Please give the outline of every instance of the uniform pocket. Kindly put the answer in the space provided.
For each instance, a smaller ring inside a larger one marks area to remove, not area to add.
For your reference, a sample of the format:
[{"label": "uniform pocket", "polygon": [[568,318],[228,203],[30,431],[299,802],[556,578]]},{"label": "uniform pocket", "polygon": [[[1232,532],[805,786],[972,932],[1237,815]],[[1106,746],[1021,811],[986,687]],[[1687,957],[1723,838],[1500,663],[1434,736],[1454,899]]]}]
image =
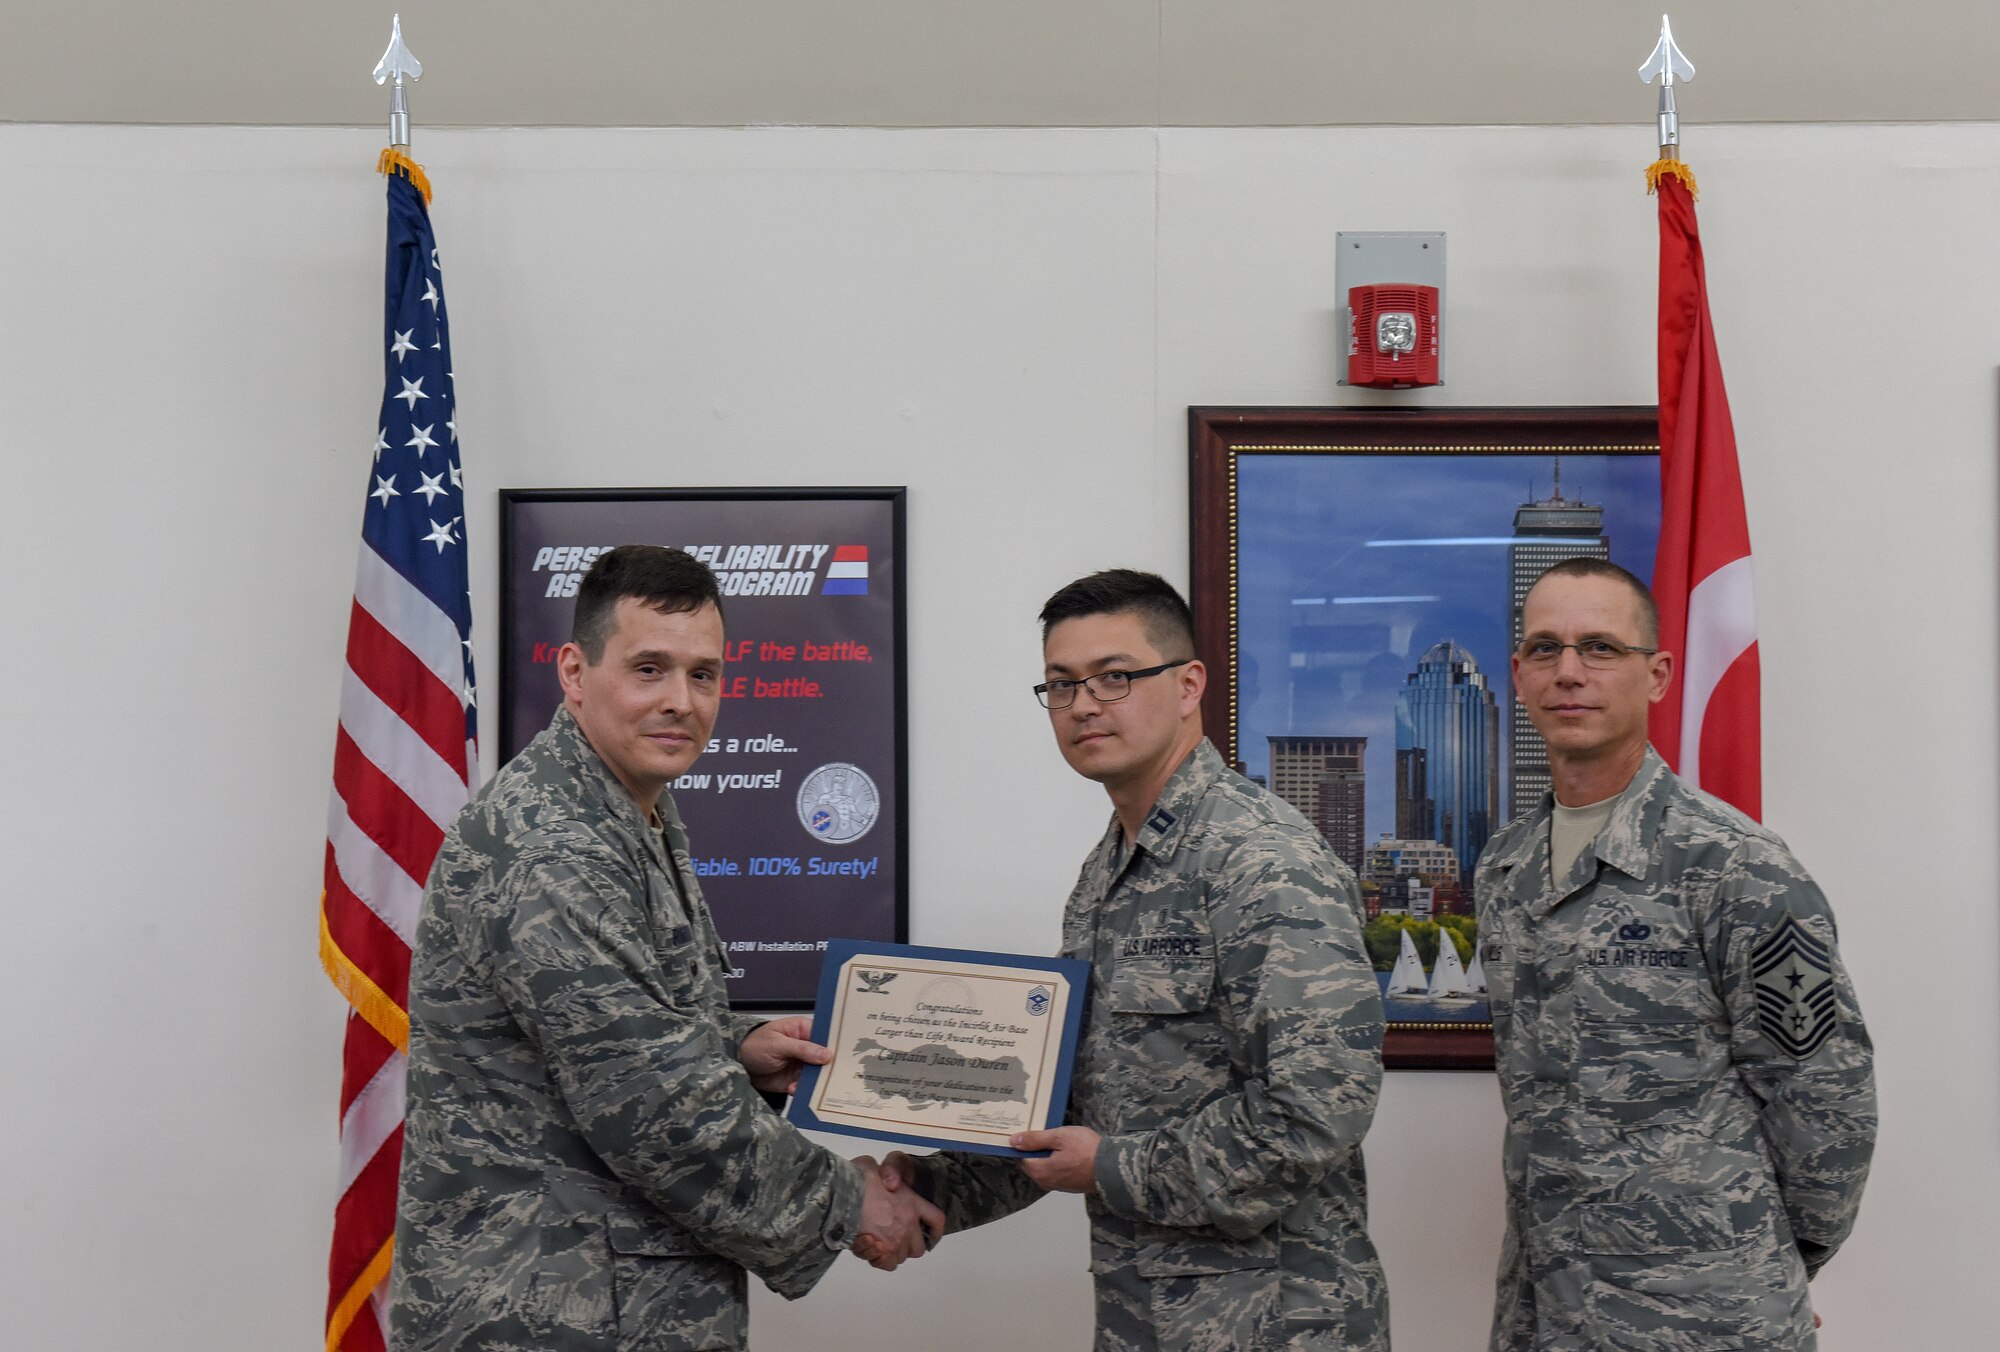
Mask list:
[{"label": "uniform pocket", "polygon": [[[1141,1277],[1198,1276],[1262,1268],[1276,1268],[1281,1253],[1277,1237],[1271,1231],[1240,1240],[1217,1234],[1210,1237],[1164,1227],[1142,1227],[1136,1267]],[[1148,1232],[1165,1231],[1171,1238],[1149,1239]]]},{"label": "uniform pocket", "polygon": [[1213,957],[1203,960],[1169,963],[1122,960],[1113,972],[1107,994],[1109,1007],[1113,1013],[1167,1016],[1198,1012],[1212,1004],[1216,978]]},{"label": "uniform pocket", "polygon": [[[1093,1022],[1088,1035],[1094,1083],[1089,1096],[1097,1108],[1092,1125],[1111,1134],[1162,1130],[1197,1112],[1227,1090],[1233,1072],[1231,1055],[1216,1007],[1216,969],[1211,959],[1200,962],[1121,961],[1107,977],[1104,1002],[1109,1016]],[[1184,1211],[1198,1210],[1200,1198],[1188,1197]]]},{"label": "uniform pocket", "polygon": [[1149,1309],[1157,1347],[1182,1352],[1237,1352],[1274,1346],[1279,1325],[1280,1273],[1276,1240],[1267,1234],[1244,1241],[1191,1238],[1151,1245],[1141,1254],[1138,1271],[1146,1280]]},{"label": "uniform pocket", "polygon": [[1388,1335],[1386,1286],[1380,1265],[1366,1239],[1366,1218],[1357,1207],[1321,1205],[1315,1214],[1287,1217],[1280,1225],[1280,1318],[1284,1352],[1386,1352]]},{"label": "uniform pocket", "polygon": [[703,946],[695,929],[670,886],[656,877],[649,877],[649,904],[651,908],[652,949],[660,980],[671,1004],[680,1009],[692,1010],[701,1008],[707,987]]},{"label": "uniform pocket", "polygon": [[1585,1111],[1610,1127],[1633,1128],[1683,1124],[1698,1105],[1706,1087],[1702,1026],[1691,1020],[1632,1021],[1579,1017],[1577,1021],[1577,1092]]},{"label": "uniform pocket", "polygon": [[608,1222],[607,1233],[612,1260],[615,1309],[620,1346],[660,1352],[718,1352],[745,1347],[747,1340],[747,1286],[744,1271],[729,1261],[701,1250],[691,1237],[674,1227],[615,1217]]},{"label": "uniform pocket", "polygon": [[1589,1264],[1590,1280],[1585,1293],[1585,1316],[1594,1347],[1616,1352],[1719,1352],[1755,1346],[1749,1267],[1738,1250],[1738,1238],[1728,1204],[1723,1199],[1697,1196],[1633,1202],[1589,1204],[1578,1208],[1578,1243]]}]

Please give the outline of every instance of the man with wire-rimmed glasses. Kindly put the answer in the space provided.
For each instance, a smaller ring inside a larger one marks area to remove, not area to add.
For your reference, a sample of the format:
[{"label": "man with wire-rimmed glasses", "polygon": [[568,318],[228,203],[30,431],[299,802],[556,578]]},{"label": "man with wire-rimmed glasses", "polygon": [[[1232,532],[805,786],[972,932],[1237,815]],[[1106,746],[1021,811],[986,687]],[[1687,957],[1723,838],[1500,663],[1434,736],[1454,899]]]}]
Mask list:
[{"label": "man with wire-rimmed glasses", "polygon": [[1643,583],[1611,562],[1578,557],[1547,570],[1527,593],[1512,672],[1526,714],[1548,743],[1553,793],[1490,840],[1475,872],[1482,963],[1489,983],[1501,1091],[1508,1123],[1503,1162],[1508,1209],[1491,1343],[1494,1352],[1723,1347],[1809,1352],[1816,1336],[1807,1284],[1851,1230],[1866,1176],[1876,1127],[1871,1046],[1836,946],[1833,917],[1821,892],[1777,835],[1681,781],[1647,745],[1647,710],[1667,692],[1675,655],[1658,650],[1658,613]]},{"label": "man with wire-rimmed glasses", "polygon": [[999,1218],[1054,1190],[1084,1193],[1091,1221],[1099,1352],[1169,1349],[1388,1348],[1384,1275],[1368,1235],[1361,1145],[1380,1085],[1381,998],[1363,942],[1356,879],[1297,810],[1229,768],[1201,730],[1205,668],[1194,652],[1189,608],[1172,586],[1153,574],[1122,570],[1093,574],[1058,591],[1043,608],[1044,680],[1035,687],[1065,761],[1107,790],[1114,813],[1067,903],[1062,954],[1093,963],[1088,1017],[1076,1061],[1068,1125],[1015,1137],[1017,1148],[1051,1153],[1019,1164],[979,1155],[890,1156],[883,1176],[914,1180],[958,1230]]}]

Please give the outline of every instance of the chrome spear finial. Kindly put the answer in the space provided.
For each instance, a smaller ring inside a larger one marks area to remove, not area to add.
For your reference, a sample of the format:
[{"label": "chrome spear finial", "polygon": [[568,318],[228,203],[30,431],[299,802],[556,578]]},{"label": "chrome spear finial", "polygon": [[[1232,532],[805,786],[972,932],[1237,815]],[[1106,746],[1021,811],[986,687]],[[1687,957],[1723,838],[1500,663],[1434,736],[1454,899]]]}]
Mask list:
[{"label": "chrome spear finial", "polygon": [[398,13],[392,19],[392,37],[383,56],[374,69],[373,77],[378,86],[393,81],[390,121],[390,142],[393,147],[408,147],[410,139],[406,78],[413,81],[422,78],[422,66],[404,43],[400,29],[400,17]]},{"label": "chrome spear finial", "polygon": [[1674,42],[1668,17],[1663,14],[1660,36],[1655,47],[1638,72],[1642,82],[1650,84],[1657,78],[1661,84],[1658,114],[1659,143],[1663,159],[1677,156],[1679,143],[1677,113],[1674,96],[1674,83],[1693,79],[1696,69]]}]

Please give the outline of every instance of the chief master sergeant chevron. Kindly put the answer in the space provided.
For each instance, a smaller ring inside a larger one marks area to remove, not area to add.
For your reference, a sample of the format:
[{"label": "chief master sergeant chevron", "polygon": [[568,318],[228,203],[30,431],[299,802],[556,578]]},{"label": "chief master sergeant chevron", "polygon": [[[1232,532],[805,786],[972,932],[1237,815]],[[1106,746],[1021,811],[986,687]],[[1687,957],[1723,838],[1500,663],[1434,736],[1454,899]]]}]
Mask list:
[{"label": "chief master sergeant chevron", "polygon": [[1491,840],[1479,861],[1475,887],[1507,1128],[1504,1162],[1508,1214],[1491,1341],[1494,1352],[1650,1352],[1718,1348],[1809,1352],[1817,1343],[1807,1284],[1851,1230],[1870,1160],[1876,1123],[1871,1046],[1836,946],[1834,920],[1820,892],[1778,836],[1680,781],[1646,744],[1648,706],[1666,691],[1674,658],[1657,651],[1657,613],[1643,583],[1606,561],[1573,558],[1545,572],[1528,594],[1513,669],[1519,699],[1548,744],[1554,793]]},{"label": "chief master sergeant chevron", "polygon": [[687,839],[666,788],[704,749],[718,709],[724,634],[716,579],[682,551],[626,545],[600,556],[580,585],[572,640],[557,657],[565,702],[543,732],[460,815],[438,855],[423,902],[410,989],[411,1047],[390,1340],[397,1352],[578,1352],[744,1348],[747,1268],[789,1298],[808,1291],[843,1248],[865,1241],[870,1261],[886,1268],[926,1248],[919,1223],[942,1220],[907,1191],[891,1196],[869,1160],[850,1163],[806,1141],[759,1096],[787,1089],[804,1061],[824,1061],[802,1018],[765,1023],[729,1012],[722,979],[729,965],[692,871]]},{"label": "chief master sergeant chevron", "polygon": [[1065,586],[1042,609],[1046,682],[1037,687],[1062,755],[1076,772],[1105,786],[1115,813],[1084,865],[1065,912],[1062,954],[1092,962],[1087,1022],[1076,1062],[1068,1125],[1015,1138],[1018,1148],[1053,1152],[1021,1163],[976,1155],[890,1156],[884,1175],[914,1178],[945,1210],[950,1229],[986,1223],[1056,1189],[1087,1194],[1098,1352],[1256,1352],[1263,1349],[1387,1349],[1387,1301],[1382,1269],[1367,1232],[1362,1144],[1381,1082],[1382,1003],[1363,942],[1356,880],[1294,808],[1231,770],[1201,732],[1205,667],[1195,656],[1187,605],[1165,580],[1119,569]]}]

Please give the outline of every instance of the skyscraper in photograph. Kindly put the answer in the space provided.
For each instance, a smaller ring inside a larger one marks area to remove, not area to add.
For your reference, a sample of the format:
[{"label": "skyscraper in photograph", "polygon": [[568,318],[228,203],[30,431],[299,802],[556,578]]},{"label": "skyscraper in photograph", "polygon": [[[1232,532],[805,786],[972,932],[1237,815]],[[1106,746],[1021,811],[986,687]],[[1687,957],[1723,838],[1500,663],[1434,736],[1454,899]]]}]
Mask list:
[{"label": "skyscraper in photograph", "polygon": [[[1609,559],[1609,538],[1604,529],[1604,507],[1563,496],[1560,456],[1555,460],[1553,490],[1548,498],[1525,502],[1514,513],[1513,532],[1514,542],[1510,547],[1510,646],[1518,644],[1522,636],[1522,612],[1527,593],[1542,572],[1560,562],[1577,557]],[[1551,784],[1546,745],[1514,697],[1510,671],[1507,702],[1510,743],[1508,819],[1533,809]]]},{"label": "skyscraper in photograph", "polygon": [[1396,815],[1395,838],[1413,841],[1433,841],[1437,832],[1428,789],[1427,751],[1421,747],[1399,748],[1395,754],[1396,776]]},{"label": "skyscraper in photograph", "polygon": [[[1457,858],[1462,881],[1469,883],[1477,857],[1495,828],[1494,813],[1498,803],[1499,723],[1494,695],[1471,652],[1446,639],[1429,648],[1407,679],[1396,703],[1399,796],[1397,811],[1398,823],[1431,823],[1429,834],[1404,838],[1433,839],[1450,847]],[[1404,751],[1422,751],[1422,758],[1402,756]]]},{"label": "skyscraper in photograph", "polygon": [[1364,760],[1367,741],[1366,737],[1325,736],[1270,736],[1271,790],[1294,807],[1320,830],[1334,853],[1358,873],[1363,867],[1365,790]]}]

